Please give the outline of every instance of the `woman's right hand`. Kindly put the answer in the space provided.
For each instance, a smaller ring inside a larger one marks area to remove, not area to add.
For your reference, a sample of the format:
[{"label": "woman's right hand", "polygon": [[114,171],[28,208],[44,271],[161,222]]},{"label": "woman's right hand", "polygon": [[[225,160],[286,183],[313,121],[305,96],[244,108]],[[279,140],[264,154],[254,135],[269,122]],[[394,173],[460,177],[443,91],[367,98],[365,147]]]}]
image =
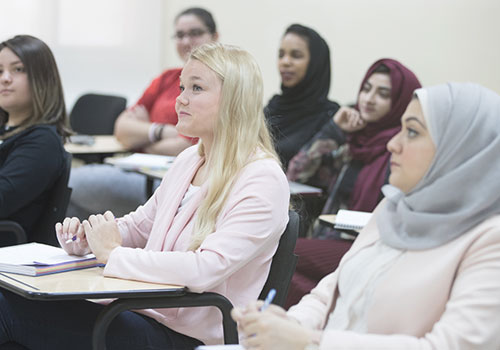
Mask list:
[{"label": "woman's right hand", "polygon": [[348,107],[341,107],[334,116],[333,119],[336,125],[338,126],[345,132],[351,133],[363,129],[368,123],[363,119],[358,111],[352,108]]},{"label": "woman's right hand", "polygon": [[245,308],[236,308],[232,310],[231,315],[238,325],[239,334],[243,336],[242,343],[246,349],[281,350],[298,350],[303,349],[315,339],[314,331],[302,326],[295,320],[288,317],[284,309],[274,305],[271,305],[264,311],[259,310],[264,302],[260,302],[251,304]]},{"label": "woman's right hand", "polygon": [[[55,225],[56,235],[60,245],[68,254],[81,256],[90,253],[91,251],[88,244],[83,227],[79,219],[75,217],[72,218],[66,217],[62,223],[58,223]],[[69,240],[73,239],[74,236],[76,238],[69,243],[65,243]]]}]

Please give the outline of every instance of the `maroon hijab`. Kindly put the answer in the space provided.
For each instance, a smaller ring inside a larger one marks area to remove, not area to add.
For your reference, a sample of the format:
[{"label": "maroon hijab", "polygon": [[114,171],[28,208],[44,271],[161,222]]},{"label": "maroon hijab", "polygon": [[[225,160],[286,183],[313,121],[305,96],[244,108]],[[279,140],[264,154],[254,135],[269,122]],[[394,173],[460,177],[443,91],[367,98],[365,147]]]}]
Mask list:
[{"label": "maroon hijab", "polygon": [[350,210],[373,211],[379,201],[381,188],[385,181],[390,154],[386,148],[388,141],[401,130],[401,117],[412,98],[414,90],[421,87],[420,83],[414,73],[397,61],[392,59],[380,59],[370,67],[361,83],[360,91],[368,79],[380,65],[384,65],[388,68],[391,82],[391,110],[377,122],[371,123],[361,130],[348,135],[347,140],[352,158],[363,162],[363,166],[356,180],[349,204]]}]

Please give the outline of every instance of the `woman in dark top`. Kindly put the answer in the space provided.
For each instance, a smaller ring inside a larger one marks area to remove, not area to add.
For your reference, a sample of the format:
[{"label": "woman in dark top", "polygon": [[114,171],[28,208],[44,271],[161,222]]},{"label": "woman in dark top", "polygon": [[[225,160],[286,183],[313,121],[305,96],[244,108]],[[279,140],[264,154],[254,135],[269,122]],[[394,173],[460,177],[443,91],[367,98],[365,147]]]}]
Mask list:
[{"label": "woman in dark top", "polygon": [[313,29],[297,24],[293,24],[287,28],[281,42],[279,53],[278,66],[282,81],[281,87],[282,95],[275,95],[269,102],[264,111],[273,136],[277,152],[286,170],[290,159],[299,151],[301,147],[317,133],[327,121],[331,119],[339,108],[337,103],[328,100],[328,95],[330,84],[330,57],[328,45]]},{"label": "woman in dark top", "polygon": [[[55,60],[48,46],[39,39],[25,35],[20,35],[0,43],[0,218],[16,221],[25,229],[29,241],[31,232],[37,229],[33,226],[39,218],[46,204],[52,186],[61,174],[64,167],[65,155],[62,138],[69,134],[63,92]],[[0,246],[10,243],[4,232],[0,235]]]},{"label": "woman in dark top", "polygon": [[[290,163],[287,174],[289,179],[296,180],[304,174],[309,174],[309,181],[315,177],[310,174],[323,173],[323,183],[330,179],[330,194],[322,213],[334,213],[333,208],[343,207],[348,209],[371,212],[382,198],[381,188],[388,180],[390,153],[387,149],[387,143],[401,128],[400,119],[413,95],[413,91],[421,86],[415,74],[396,60],[382,59],[375,62],[368,70],[361,84],[355,108],[342,107],[314,138],[304,147]],[[351,242],[313,239],[298,239],[296,251],[299,259],[288,297],[287,305],[293,305],[316,285],[320,279],[335,269],[343,254],[350,248]],[[348,159],[342,179],[338,183],[335,171],[330,172],[331,177],[326,176],[321,162],[329,159],[339,145],[347,144],[346,154]],[[314,231],[314,238],[336,238],[336,233],[321,226]]]}]

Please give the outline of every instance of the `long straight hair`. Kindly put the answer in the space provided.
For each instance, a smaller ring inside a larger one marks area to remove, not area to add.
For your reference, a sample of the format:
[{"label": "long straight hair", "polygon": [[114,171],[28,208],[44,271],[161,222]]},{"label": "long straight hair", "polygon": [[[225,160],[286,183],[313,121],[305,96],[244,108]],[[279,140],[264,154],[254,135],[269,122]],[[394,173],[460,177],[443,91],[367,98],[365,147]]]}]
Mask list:
[{"label": "long straight hair", "polygon": [[[68,125],[68,120],[61,81],[55,59],[49,47],[41,40],[32,36],[26,35],[18,35],[10,39],[0,43],[0,50],[8,48],[20,59],[23,64],[27,74],[32,98],[32,114],[20,124],[19,127],[10,132],[3,135],[3,139],[11,136],[34,125],[41,124],[55,125],[59,134],[64,137],[70,135],[71,131]],[[0,125],[4,126],[8,119],[8,112],[0,108]]]},{"label": "long straight hair", "polygon": [[[189,249],[196,250],[207,236],[214,232],[216,220],[226,201],[236,178],[245,165],[260,157],[274,159],[279,162],[273,146],[263,112],[263,84],[261,72],[254,58],[247,52],[237,47],[218,43],[209,43],[201,46],[193,51],[190,56],[190,60],[198,60],[215,72],[222,82],[219,110],[214,132],[214,139],[210,154],[207,159],[208,175],[208,191],[198,210],[194,231]],[[199,148],[199,154],[205,157],[205,148],[201,141]]]}]

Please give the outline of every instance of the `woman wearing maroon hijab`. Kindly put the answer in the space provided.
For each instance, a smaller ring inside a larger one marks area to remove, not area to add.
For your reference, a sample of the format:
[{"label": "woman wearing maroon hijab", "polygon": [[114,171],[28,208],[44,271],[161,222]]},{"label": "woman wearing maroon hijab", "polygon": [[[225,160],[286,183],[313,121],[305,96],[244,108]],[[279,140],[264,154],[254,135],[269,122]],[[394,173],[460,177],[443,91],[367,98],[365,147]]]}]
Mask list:
[{"label": "woman wearing maroon hijab", "polygon": [[[356,109],[361,120],[359,124],[362,128],[347,135],[347,141],[352,159],[361,161],[363,165],[356,179],[348,207],[353,210],[372,211],[380,200],[380,189],[385,182],[388,172],[387,172],[390,155],[386,147],[387,142],[401,129],[400,119],[412,97],[413,91],[421,86],[416,76],[399,62],[391,59],[381,59],[373,64],[365,75],[359,91]],[[390,107],[389,111],[378,119],[373,118],[376,110],[373,106],[378,96],[386,100]],[[381,82],[375,91],[373,81]],[[386,86],[388,79],[391,87]],[[383,72],[388,69],[388,73]],[[337,125],[341,125],[338,121]]]},{"label": "woman wearing maroon hijab", "polygon": [[[389,173],[389,162],[390,154],[386,148],[387,142],[401,129],[400,118],[411,100],[414,90],[421,86],[414,73],[394,59],[381,59],[372,64],[362,81],[355,107],[342,107],[314,138],[291,160],[286,174],[290,180],[303,182],[328,189],[329,197],[322,211],[324,213],[335,213],[338,207],[370,212],[374,209],[382,197],[381,188],[387,181]],[[287,304],[292,306],[323,277],[334,270],[343,254],[349,249],[351,242],[343,241],[308,239],[299,239],[296,250],[299,260],[289,293]],[[348,160],[343,177],[337,181],[337,171],[332,165],[331,154],[343,144],[347,146],[347,156]],[[328,238],[335,234],[316,229],[313,237]]]}]

